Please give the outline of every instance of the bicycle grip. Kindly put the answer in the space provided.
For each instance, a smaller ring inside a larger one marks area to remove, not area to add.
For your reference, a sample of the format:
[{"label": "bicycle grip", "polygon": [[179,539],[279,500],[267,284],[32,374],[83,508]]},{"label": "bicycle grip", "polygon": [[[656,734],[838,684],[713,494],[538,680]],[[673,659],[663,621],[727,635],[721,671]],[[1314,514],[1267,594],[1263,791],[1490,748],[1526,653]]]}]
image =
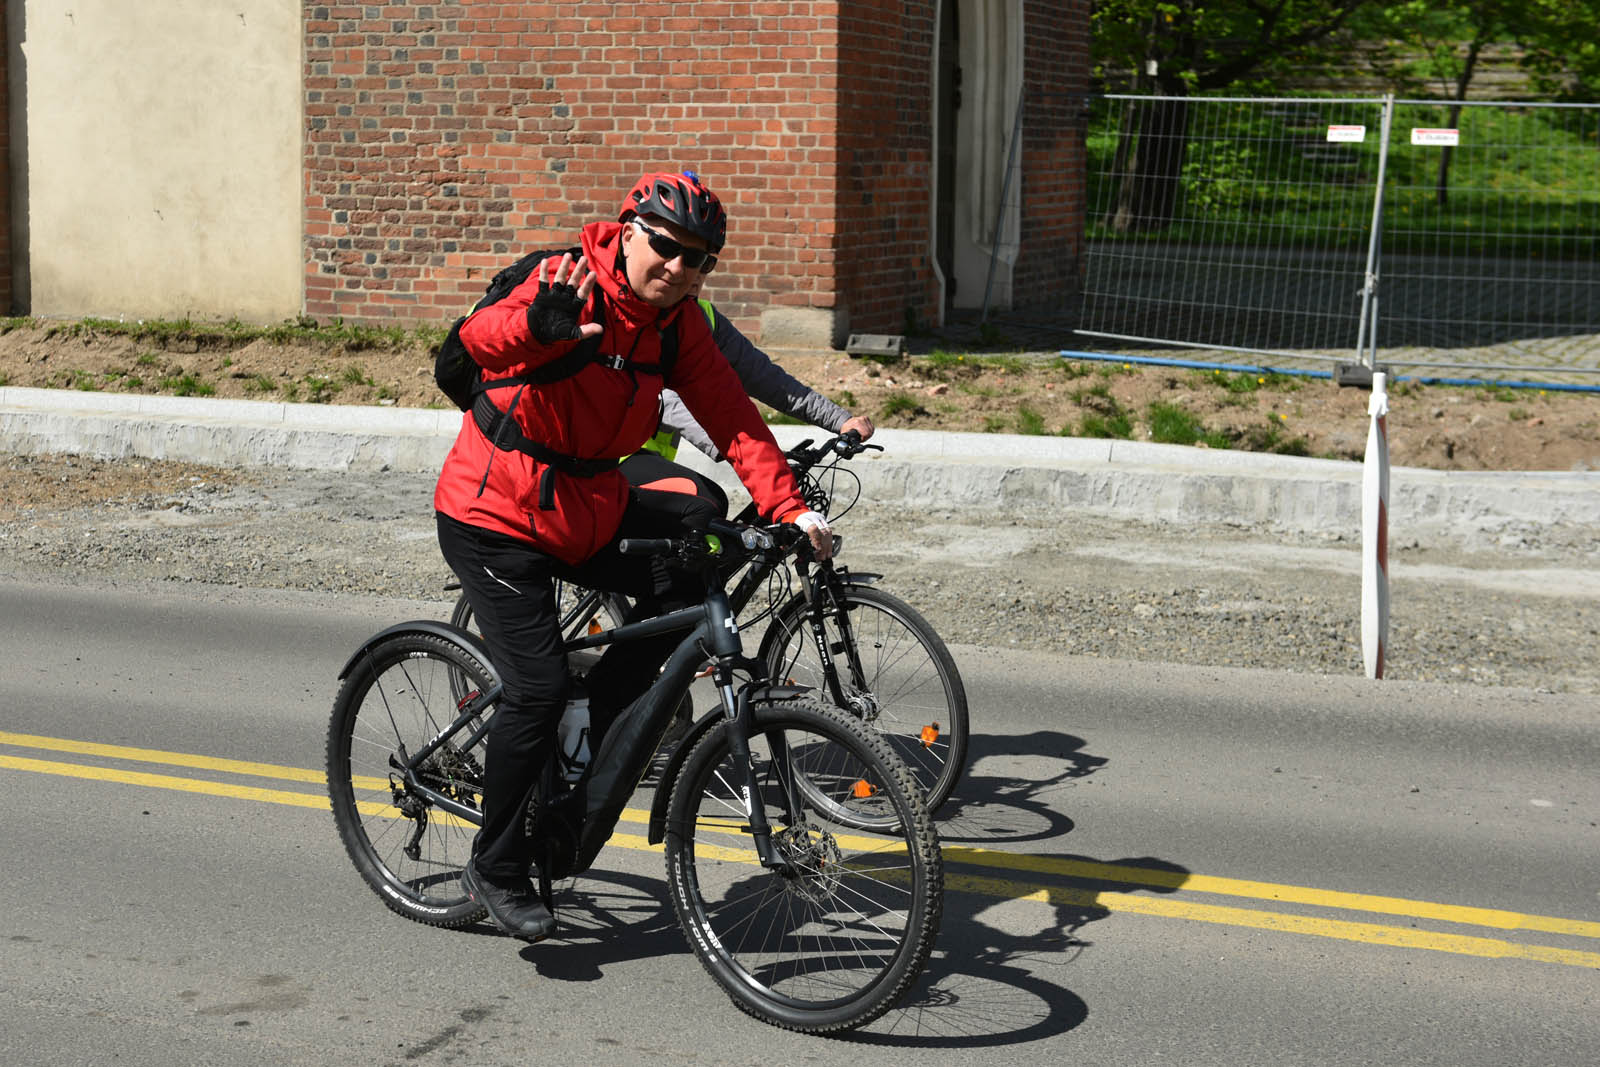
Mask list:
[{"label": "bicycle grip", "polygon": [[668,538],[625,538],[618,541],[618,552],[624,555],[650,555],[665,554],[674,550],[675,542]]}]

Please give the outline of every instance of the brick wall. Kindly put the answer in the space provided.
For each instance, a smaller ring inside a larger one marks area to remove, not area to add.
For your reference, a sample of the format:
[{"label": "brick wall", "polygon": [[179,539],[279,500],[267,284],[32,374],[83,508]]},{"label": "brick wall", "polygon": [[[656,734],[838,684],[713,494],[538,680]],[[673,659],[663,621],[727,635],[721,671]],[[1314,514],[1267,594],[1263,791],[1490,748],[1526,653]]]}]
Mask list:
[{"label": "brick wall", "polygon": [[10,110],[9,77],[9,38],[7,34],[7,5],[5,0],[0,0],[0,314],[14,314],[13,275],[11,241]]},{"label": "brick wall", "polygon": [[1064,310],[1072,305],[1081,283],[1086,188],[1085,184],[1089,37],[1088,0],[1027,0],[1025,7],[1025,118],[1021,155],[1022,187],[1021,244],[1012,287],[1017,308]]},{"label": "brick wall", "polygon": [[306,11],[306,313],[319,318],[441,320],[481,296],[486,277],[523,248],[570,242],[581,223],[614,215],[632,182],[646,170],[695,168],[731,209],[729,247],[708,288],[720,305],[742,322],[771,304],[829,308],[834,304],[833,246],[835,3],[478,3],[307,4]]},{"label": "brick wall", "polygon": [[933,132],[931,77],[936,31],[934,3],[891,0],[849,0],[841,9],[838,137],[840,152],[837,198],[838,223],[841,236],[837,269],[844,298],[841,318],[852,332],[904,333],[908,316],[926,324],[937,312],[937,286],[926,240],[932,220]]},{"label": "brick wall", "polygon": [[[583,222],[614,215],[627,188],[644,170],[695,168],[730,207],[729,245],[707,292],[739,325],[759,338],[759,315],[776,307],[833,312],[835,331],[901,332],[908,317],[932,322],[938,300],[925,235],[931,219],[931,67],[935,34],[933,0],[575,3],[306,4],[306,313],[322,320],[443,322],[479,297],[489,275],[525,248],[569,242]],[[1087,0],[1028,0],[1029,65],[1040,64],[1049,103],[1029,129],[1027,166],[1043,168],[1025,181],[1024,225],[1040,221],[1051,234],[1071,229],[1070,210],[1082,211],[1081,152],[1074,111],[1050,93],[1087,77]],[[1057,251],[1028,265],[1029,278],[1054,289],[1077,268]]]}]

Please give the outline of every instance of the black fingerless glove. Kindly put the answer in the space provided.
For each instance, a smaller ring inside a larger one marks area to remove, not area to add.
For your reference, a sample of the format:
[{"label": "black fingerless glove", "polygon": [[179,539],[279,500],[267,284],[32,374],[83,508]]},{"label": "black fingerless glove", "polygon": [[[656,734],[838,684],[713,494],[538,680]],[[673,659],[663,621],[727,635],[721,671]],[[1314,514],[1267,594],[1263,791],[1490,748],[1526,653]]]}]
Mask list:
[{"label": "black fingerless glove", "polygon": [[541,282],[537,295],[527,310],[528,326],[535,340],[542,344],[551,344],[580,338],[579,320],[585,301],[578,296],[576,288],[572,285]]}]

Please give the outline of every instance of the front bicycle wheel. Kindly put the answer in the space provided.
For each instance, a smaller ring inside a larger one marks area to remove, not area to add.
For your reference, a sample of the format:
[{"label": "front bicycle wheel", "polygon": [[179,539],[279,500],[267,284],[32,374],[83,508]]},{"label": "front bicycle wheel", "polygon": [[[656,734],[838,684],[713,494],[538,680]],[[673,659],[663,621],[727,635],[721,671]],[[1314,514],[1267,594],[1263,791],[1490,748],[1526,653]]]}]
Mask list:
[{"label": "front bicycle wheel", "polygon": [[782,610],[763,637],[760,656],[774,680],[816,688],[818,694],[863,720],[884,737],[917,778],[931,812],[949,798],[963,772],[968,744],[968,705],[961,677],[944,642],[918,612],[894,595],[867,586],[818,584],[822,632],[830,660],[825,665],[819,653],[811,608],[799,597]]},{"label": "front bicycle wheel", "polygon": [[[469,859],[478,824],[448,812],[406,784],[404,770],[410,759],[459,718],[462,707],[490,689],[492,676],[486,665],[465,647],[428,632],[400,633],[375,645],[353,665],[335,701],[327,742],[327,775],[331,808],[343,842],[359,873],[389,908],[417,922],[451,928],[471,925],[486,915],[460,884],[460,872]],[[460,730],[431,753],[416,769],[417,780],[469,808],[481,808],[483,742],[481,725],[493,709],[485,706]]]},{"label": "front bicycle wheel", "polygon": [[[703,965],[741,1010],[763,1021],[793,1030],[822,1033],[862,1026],[889,1010],[919,976],[931,952],[942,915],[943,873],[937,835],[912,775],[881,737],[832,707],[808,699],[757,703],[752,709],[751,764],[742,763],[731,751],[726,724],[708,733],[689,754],[672,788],[665,842],[669,890],[680,925]],[[748,827],[751,768],[781,865],[771,870],[759,862]],[[863,833],[833,817],[838,810],[853,810],[890,830]],[[815,804],[809,799],[817,788],[826,791],[829,804]],[[797,788],[803,777],[814,789]]]}]

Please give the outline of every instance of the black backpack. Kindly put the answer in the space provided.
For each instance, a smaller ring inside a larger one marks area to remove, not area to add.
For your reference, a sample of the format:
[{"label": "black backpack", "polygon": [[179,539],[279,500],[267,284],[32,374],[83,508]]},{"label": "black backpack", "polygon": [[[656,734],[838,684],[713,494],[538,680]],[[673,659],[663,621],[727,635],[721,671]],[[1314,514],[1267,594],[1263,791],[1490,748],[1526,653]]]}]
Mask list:
[{"label": "black backpack", "polygon": [[[478,395],[486,390],[514,385],[546,384],[570,377],[592,362],[602,362],[620,369],[634,369],[669,376],[677,353],[676,330],[664,335],[659,366],[634,366],[630,361],[599,356],[600,337],[588,339],[573,348],[571,352],[526,374],[502,378],[485,385],[479,365],[466,350],[458,335],[467,315],[455,322],[434,355],[434,376],[439,388],[463,411],[471,410]],[[532,274],[542,259],[569,254],[575,259],[583,253],[580,247],[536,251],[525,255],[497,273],[488,285],[485,296],[472,307],[475,311],[503,300]],[[596,289],[596,320],[603,322],[603,300]]]},{"label": "black backpack", "polygon": [[[463,411],[470,410],[478,393],[483,391],[481,368],[466,350],[458,335],[467,315],[455,321],[444,340],[434,354],[434,377],[440,389]],[[540,261],[550,256],[571,253],[576,257],[582,250],[573,248],[561,250],[543,250],[527,254],[498,272],[487,286],[485,295],[473,307],[473,312],[500,301],[532,274]],[[503,384],[524,384],[520,378],[504,379]],[[581,360],[573,373],[583,364]]]}]

